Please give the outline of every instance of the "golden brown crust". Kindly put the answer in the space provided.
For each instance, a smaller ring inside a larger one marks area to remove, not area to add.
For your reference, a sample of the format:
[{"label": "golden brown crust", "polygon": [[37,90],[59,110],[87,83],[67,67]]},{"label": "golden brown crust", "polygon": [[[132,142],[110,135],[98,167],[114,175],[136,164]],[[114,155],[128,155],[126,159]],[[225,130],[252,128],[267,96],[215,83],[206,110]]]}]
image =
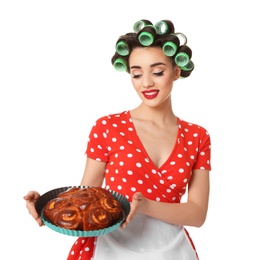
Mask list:
[{"label": "golden brown crust", "polygon": [[115,223],[120,219],[123,213],[122,207],[109,191],[100,187],[95,187],[83,188],[73,187],[61,193],[55,198],[49,201],[44,208],[44,213],[45,217],[57,226],[68,229],[75,230],[96,230],[106,228]]}]

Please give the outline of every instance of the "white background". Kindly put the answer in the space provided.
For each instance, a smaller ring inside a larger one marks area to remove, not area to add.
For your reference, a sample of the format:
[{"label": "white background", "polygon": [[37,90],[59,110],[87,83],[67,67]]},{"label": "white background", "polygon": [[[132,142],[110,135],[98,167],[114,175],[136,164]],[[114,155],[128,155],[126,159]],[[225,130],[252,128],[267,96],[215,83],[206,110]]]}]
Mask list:
[{"label": "white background", "polygon": [[198,250],[201,260],[275,259],[274,244],[274,150],[274,87],[275,53],[274,26],[275,22],[272,1],[235,0],[227,1],[210,0],[206,1],[175,0],[171,1],[73,1],[67,0],[25,1],[2,0],[0,5],[0,123],[1,223],[1,248],[7,255],[6,259],[65,259],[75,238],[59,234],[46,227],[39,228],[34,220],[28,215],[23,197],[29,190],[34,189],[42,193],[54,188],[80,184],[85,162],[85,152],[89,131],[97,118],[106,114],[131,109],[140,102],[131,86],[129,74],[115,71],[110,62],[116,41],[120,35],[130,32],[135,21],[146,18],[155,23],[162,19],[170,19],[174,22],[176,30],[188,35],[188,44],[193,51],[194,71],[188,79],[176,81],[173,94],[174,111],[181,118],[201,125],[209,130],[212,140],[212,150],[211,192],[208,219],[202,228],[188,228]]}]

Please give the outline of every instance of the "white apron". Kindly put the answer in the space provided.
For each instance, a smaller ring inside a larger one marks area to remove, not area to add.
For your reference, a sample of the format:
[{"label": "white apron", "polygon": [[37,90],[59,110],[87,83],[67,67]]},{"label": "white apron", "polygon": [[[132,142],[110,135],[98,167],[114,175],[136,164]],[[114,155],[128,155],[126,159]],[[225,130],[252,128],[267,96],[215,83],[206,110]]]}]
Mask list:
[{"label": "white apron", "polygon": [[113,232],[99,237],[97,239],[94,260],[152,260],[156,259],[161,260],[198,260],[196,253],[183,227],[166,223],[149,217],[144,215],[139,214],[134,217],[124,230],[120,228]]}]

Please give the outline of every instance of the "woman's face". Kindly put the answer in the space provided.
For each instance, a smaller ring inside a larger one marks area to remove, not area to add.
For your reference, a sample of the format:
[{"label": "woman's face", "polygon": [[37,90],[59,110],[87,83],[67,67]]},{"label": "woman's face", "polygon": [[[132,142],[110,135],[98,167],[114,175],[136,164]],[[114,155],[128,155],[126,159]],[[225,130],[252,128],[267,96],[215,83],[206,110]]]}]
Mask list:
[{"label": "woman's face", "polygon": [[132,83],[142,102],[150,106],[154,107],[158,106],[170,98],[171,90],[172,92],[173,82],[179,78],[180,74],[180,68],[177,66],[173,66],[171,59],[165,55],[160,47],[145,47],[143,48],[135,48],[131,53],[129,58],[129,62],[130,72]]}]

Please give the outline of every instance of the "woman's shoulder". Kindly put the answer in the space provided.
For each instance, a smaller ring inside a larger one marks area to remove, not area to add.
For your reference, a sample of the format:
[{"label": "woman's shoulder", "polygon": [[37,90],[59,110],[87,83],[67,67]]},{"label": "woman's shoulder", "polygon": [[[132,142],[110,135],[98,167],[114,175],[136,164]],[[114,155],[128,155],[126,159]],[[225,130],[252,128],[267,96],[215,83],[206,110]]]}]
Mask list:
[{"label": "woman's shoulder", "polygon": [[129,111],[121,111],[123,112],[108,114],[101,117],[96,120],[96,123],[107,124],[105,125],[119,123],[126,121],[130,119],[129,115]]},{"label": "woman's shoulder", "polygon": [[185,132],[196,133],[194,132],[199,133],[209,135],[209,133],[207,129],[201,125],[197,124],[198,123],[189,122],[179,118],[179,124],[180,126],[183,130]]}]

